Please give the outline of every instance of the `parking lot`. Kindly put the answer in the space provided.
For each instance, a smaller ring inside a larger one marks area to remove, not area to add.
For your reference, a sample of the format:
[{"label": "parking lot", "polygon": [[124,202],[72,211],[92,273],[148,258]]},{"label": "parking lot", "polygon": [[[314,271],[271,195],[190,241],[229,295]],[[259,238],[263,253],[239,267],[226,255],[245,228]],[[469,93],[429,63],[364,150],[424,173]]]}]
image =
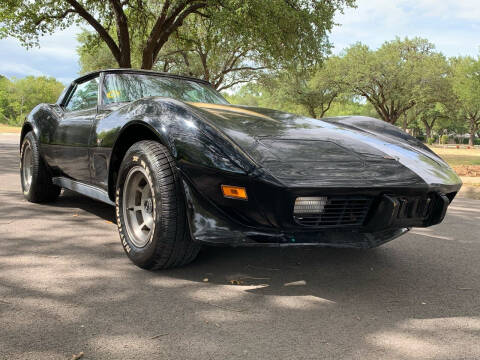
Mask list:
[{"label": "parking lot", "polygon": [[70,359],[75,354],[84,353],[83,359],[473,359],[480,358],[480,200],[455,199],[443,224],[428,229],[414,229],[408,234],[377,249],[365,251],[312,248],[204,248],[197,261],[186,267],[167,271],[148,272],[135,267],[124,254],[119,241],[112,207],[66,191],[54,204],[42,205],[26,203],[20,190],[18,167],[18,135],[8,134],[0,137],[0,359]]}]

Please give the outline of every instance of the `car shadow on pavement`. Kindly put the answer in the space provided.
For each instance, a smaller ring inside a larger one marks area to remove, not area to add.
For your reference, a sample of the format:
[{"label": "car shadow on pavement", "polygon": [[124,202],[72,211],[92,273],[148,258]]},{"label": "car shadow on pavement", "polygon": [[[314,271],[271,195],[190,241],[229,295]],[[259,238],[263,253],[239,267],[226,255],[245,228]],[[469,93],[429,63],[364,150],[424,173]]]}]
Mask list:
[{"label": "car shadow on pavement", "polygon": [[108,204],[87,197],[66,189],[65,188],[60,196],[55,202],[48,204],[53,207],[64,208],[69,208],[82,210],[98,217],[104,220],[109,222],[116,223],[115,214],[115,208]]},{"label": "car shadow on pavement", "polygon": [[2,228],[0,255],[0,345],[8,359],[25,358],[26,352],[33,358],[70,358],[72,353],[85,352],[87,358],[107,359],[132,358],[230,359],[297,358],[311,359],[326,358],[452,359],[457,358],[476,358],[480,352],[478,341],[480,329],[479,309],[480,270],[478,265],[480,242],[475,232],[479,216],[471,206],[454,204],[443,224],[432,228],[416,230],[377,249],[363,250],[315,248],[246,248],[204,247],[196,260],[185,267],[151,272],[139,269],[129,262],[121,247],[115,223],[113,207],[66,190],[54,204],[42,205],[26,203],[13,185],[9,191],[1,189],[0,224]]},{"label": "car shadow on pavement", "polygon": [[20,157],[19,150],[19,146],[16,144],[3,144],[0,147],[0,157],[2,166],[0,166],[0,176],[2,176],[16,173],[19,174]]}]

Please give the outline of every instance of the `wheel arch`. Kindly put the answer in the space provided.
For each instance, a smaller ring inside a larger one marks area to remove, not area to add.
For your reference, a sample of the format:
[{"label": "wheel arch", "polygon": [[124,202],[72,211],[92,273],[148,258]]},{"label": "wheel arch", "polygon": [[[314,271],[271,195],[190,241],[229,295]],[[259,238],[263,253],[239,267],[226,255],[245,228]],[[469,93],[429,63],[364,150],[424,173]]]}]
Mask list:
[{"label": "wheel arch", "polygon": [[39,137],[39,131],[37,127],[35,126],[30,122],[25,122],[22,126],[20,138],[20,145],[19,143],[20,149],[21,149],[23,141],[28,132],[33,131],[37,140]]},{"label": "wheel arch", "polygon": [[108,195],[113,202],[115,198],[115,190],[118,173],[121,163],[128,149],[136,142],[144,140],[154,140],[167,147],[173,156],[175,152],[172,143],[163,135],[148,123],[141,121],[132,121],[124,126],[120,131],[118,136],[113,146],[109,161],[108,178]]}]

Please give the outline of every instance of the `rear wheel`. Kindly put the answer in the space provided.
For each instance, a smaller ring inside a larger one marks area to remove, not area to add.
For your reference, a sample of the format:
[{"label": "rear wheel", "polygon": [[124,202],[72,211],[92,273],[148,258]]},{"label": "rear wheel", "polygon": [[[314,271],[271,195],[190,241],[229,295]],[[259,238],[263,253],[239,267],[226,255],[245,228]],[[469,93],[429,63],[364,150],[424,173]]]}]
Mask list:
[{"label": "rear wheel", "polygon": [[120,167],[117,183],[116,194],[116,210],[117,222],[123,248],[129,257],[137,266],[147,269],[161,269],[179,266],[189,263],[197,256],[200,246],[191,240],[186,217],[183,191],[175,167],[174,160],[166,148],[157,142],[153,141],[141,141],[134,144],[127,152]]},{"label": "rear wheel", "polygon": [[34,132],[28,132],[22,143],[21,152],[20,172],[22,189],[25,197],[28,201],[37,203],[54,201],[60,194],[61,188],[53,184],[47,167],[40,155],[38,142],[33,133]]}]

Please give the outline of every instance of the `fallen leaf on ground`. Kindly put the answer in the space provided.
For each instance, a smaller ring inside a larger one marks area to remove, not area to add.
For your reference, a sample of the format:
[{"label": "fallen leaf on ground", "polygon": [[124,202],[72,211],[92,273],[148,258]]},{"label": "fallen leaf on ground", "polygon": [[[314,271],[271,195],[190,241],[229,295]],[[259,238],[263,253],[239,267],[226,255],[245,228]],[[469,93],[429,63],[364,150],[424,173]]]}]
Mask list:
[{"label": "fallen leaf on ground", "polygon": [[229,281],[231,283],[229,284],[236,285],[240,285],[244,283],[242,280],[237,280],[234,279]]},{"label": "fallen leaf on ground", "polygon": [[168,333],[162,333],[164,334],[159,334],[152,337],[150,338],[153,339],[157,339],[157,338],[169,335]]},{"label": "fallen leaf on ground", "polygon": [[81,352],[77,354],[73,354],[71,360],[76,360],[80,359],[85,355],[83,354],[85,353]]}]

